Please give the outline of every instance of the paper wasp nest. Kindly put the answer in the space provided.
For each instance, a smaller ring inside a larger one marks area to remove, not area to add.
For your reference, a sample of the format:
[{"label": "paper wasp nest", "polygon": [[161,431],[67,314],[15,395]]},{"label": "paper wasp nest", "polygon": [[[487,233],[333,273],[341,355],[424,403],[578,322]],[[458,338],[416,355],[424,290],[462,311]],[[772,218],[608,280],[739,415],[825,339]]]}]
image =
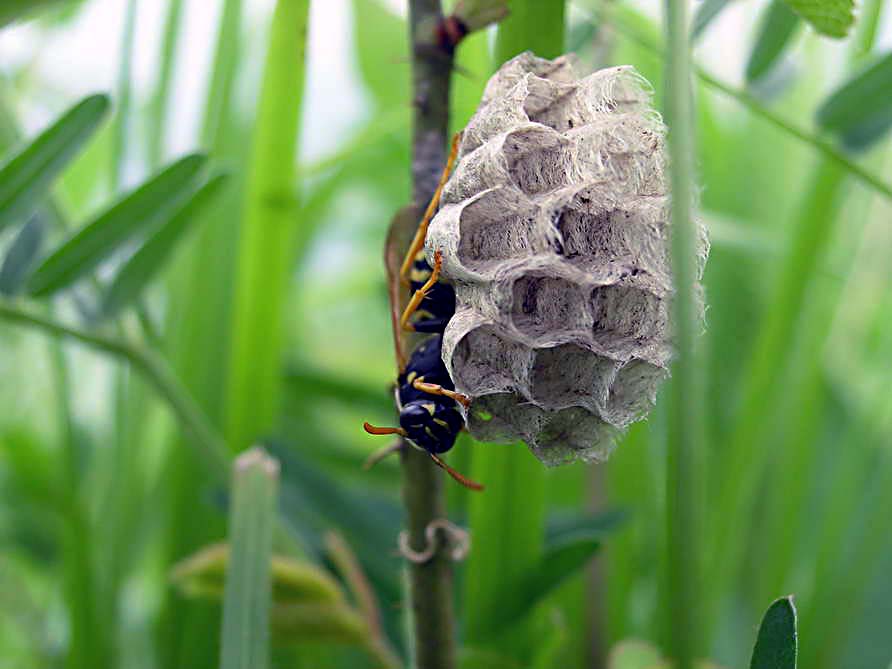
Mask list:
[{"label": "paper wasp nest", "polygon": [[[672,286],[669,262],[669,202],[665,174],[664,125],[650,106],[649,85],[632,67],[609,68],[577,80],[566,56],[550,61],[525,53],[505,64],[488,83],[480,106],[463,134],[458,162],[427,236],[427,252],[443,251],[443,276],[455,285],[458,307],[444,334],[443,357],[458,390],[473,398],[466,416],[470,432],[482,441],[525,441],[544,464],[553,465],[575,460],[605,460],[619,431],[648,413],[672,355],[668,312]],[[701,234],[700,270],[709,250],[705,234]]]}]

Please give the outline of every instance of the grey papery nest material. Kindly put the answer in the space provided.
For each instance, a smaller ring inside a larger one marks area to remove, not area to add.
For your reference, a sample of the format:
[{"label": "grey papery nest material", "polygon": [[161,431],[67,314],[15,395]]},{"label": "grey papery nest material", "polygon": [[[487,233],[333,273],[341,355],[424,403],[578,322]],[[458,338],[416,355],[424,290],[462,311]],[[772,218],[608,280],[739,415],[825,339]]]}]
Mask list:
[{"label": "grey papery nest material", "polygon": [[[471,434],[482,441],[525,441],[539,459],[549,466],[575,460],[598,461],[607,458],[620,431],[649,412],[672,355],[668,307],[673,289],[669,258],[669,207],[663,122],[650,105],[650,85],[630,66],[607,68],[578,80],[567,56],[550,61],[525,53],[506,63],[489,81],[480,106],[463,134],[457,166],[445,189],[440,209],[430,227],[425,245],[430,258],[438,248],[443,254],[443,276],[455,285],[458,307],[444,334],[443,357],[458,390],[473,399],[465,417]],[[699,255],[701,275],[709,245],[701,227]]]}]

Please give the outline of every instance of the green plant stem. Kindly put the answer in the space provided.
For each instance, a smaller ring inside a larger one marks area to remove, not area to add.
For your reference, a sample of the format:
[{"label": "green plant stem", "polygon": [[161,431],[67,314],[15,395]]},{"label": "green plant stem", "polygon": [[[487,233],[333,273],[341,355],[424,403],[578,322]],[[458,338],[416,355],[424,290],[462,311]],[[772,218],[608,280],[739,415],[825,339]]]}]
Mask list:
[{"label": "green plant stem", "polygon": [[272,556],[273,528],[278,496],[279,464],[261,448],[255,447],[242,453],[234,462],[232,480],[232,499],[229,516],[229,558],[226,571],[221,642],[220,669],[266,669],[269,665],[270,643],[270,611],[272,596],[270,565]]},{"label": "green plant stem", "polygon": [[225,0],[221,14],[215,50],[214,65],[210,84],[207,95],[201,132],[201,147],[212,151],[221,147],[228,124],[227,119],[231,112],[232,96],[241,48],[241,26],[242,0]]},{"label": "green plant stem", "polygon": [[697,233],[691,210],[694,188],[694,143],[689,26],[685,0],[665,0],[665,17],[667,44],[666,95],[666,117],[669,125],[668,144],[670,169],[672,229],[671,250],[675,295],[672,305],[676,355],[670,392],[666,497],[667,565],[668,574],[664,615],[667,623],[667,650],[677,669],[690,669],[700,648],[699,629],[700,624],[698,591],[700,546],[698,509],[701,472],[700,462],[703,452],[703,399],[697,352],[699,322],[695,285],[697,281]]},{"label": "green plant stem", "polygon": [[151,171],[155,171],[160,166],[164,156],[164,148],[166,141],[166,118],[171,96],[173,75],[176,51],[182,26],[183,0],[168,0],[168,5],[161,48],[157,82],[149,107],[146,150],[148,164]]},{"label": "green plant stem", "polygon": [[152,352],[120,339],[63,324],[26,307],[4,300],[0,300],[0,318],[10,323],[31,326],[55,337],[70,338],[97,350],[128,361],[136,369],[140,371],[170,407],[178,419],[192,435],[194,443],[203,459],[214,472],[223,478],[227,475],[229,458],[223,441],[164,361]]},{"label": "green plant stem", "polygon": [[[699,66],[693,65],[693,72],[706,87],[713,89],[735,100],[757,116],[765,120],[785,133],[812,147],[825,157],[837,164],[865,185],[892,201],[892,184],[883,181],[880,177],[851,160],[842,152],[816,135],[803,129],[767,108],[754,96],[711,75]],[[664,58],[668,57],[666,50],[649,39],[633,26],[624,20],[618,13],[602,7],[596,10],[596,14],[611,22],[622,35],[644,48]]]},{"label": "green plant stem", "polygon": [[272,430],[278,414],[282,382],[284,312],[298,221],[295,178],[298,142],[298,129],[302,104],[309,0],[279,0],[273,14],[265,69],[261,89],[244,215],[241,225],[227,388],[227,438],[231,447],[238,451]]},{"label": "green plant stem", "polygon": [[[128,531],[133,520],[128,502],[139,488],[137,481],[138,468],[133,465],[138,451],[129,440],[130,407],[141,400],[138,396],[141,389],[131,375],[131,371],[125,364],[114,368],[112,374],[114,427],[112,447],[109,451],[110,467],[114,474],[107,479],[106,489],[97,494],[105,511],[102,523],[93,528],[99,541],[110,548],[101,558],[101,562],[96,567],[101,617],[111,621],[118,620],[120,589],[124,575],[126,546],[129,538]],[[111,192],[116,196],[120,195],[124,185],[125,165],[129,151],[129,133],[132,92],[131,77],[137,0],[127,0],[119,52],[119,65],[116,88],[117,103],[112,126],[112,151],[110,169]],[[140,304],[135,307],[147,325],[150,320]],[[97,295],[102,295],[104,290],[98,280],[94,279]],[[119,334],[123,334],[123,326],[119,320],[115,324]],[[147,330],[155,331],[151,326]]]},{"label": "green plant stem", "polygon": [[105,666],[111,659],[106,626],[98,624],[96,589],[94,583],[95,565],[93,551],[92,527],[81,496],[82,488],[81,467],[71,408],[69,371],[64,351],[59,341],[53,339],[49,344],[49,352],[54,382],[59,436],[63,449],[63,477],[66,499],[65,510],[66,520],[63,535],[64,554],[63,569],[63,589],[69,620],[69,639],[66,665],[70,667]]},{"label": "green plant stem", "polygon": [[[446,160],[452,54],[437,47],[436,29],[442,19],[440,0],[409,0],[410,41],[412,56],[412,93],[413,109],[411,174],[413,201],[419,212],[431,198]],[[416,669],[451,669],[456,666],[452,567],[444,545],[440,544],[430,561],[423,564],[408,562],[413,661]],[[403,480],[403,496],[410,547],[417,551],[425,550],[427,543],[424,531],[432,521],[446,516],[442,474],[426,454],[406,445],[402,450]]]},{"label": "green plant stem", "polygon": [[129,123],[132,92],[131,83],[131,68],[134,38],[136,7],[136,0],[128,0],[126,10],[123,30],[121,39],[120,60],[116,90],[117,94],[117,107],[113,127],[111,174],[111,184],[112,192],[118,193],[122,188],[128,141],[128,127]]}]

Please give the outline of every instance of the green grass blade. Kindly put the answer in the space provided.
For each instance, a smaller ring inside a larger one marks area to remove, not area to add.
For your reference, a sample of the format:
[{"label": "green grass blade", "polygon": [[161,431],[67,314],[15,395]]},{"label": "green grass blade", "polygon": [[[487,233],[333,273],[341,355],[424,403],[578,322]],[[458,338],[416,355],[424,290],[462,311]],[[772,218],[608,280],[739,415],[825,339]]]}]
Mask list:
[{"label": "green grass blade", "polygon": [[230,544],[231,555],[227,570],[224,600],[222,631],[221,669],[266,669],[269,664],[269,627],[271,596],[270,570],[274,519],[276,508],[278,476],[278,464],[261,449],[254,448],[241,455],[234,464],[233,490],[230,514]]},{"label": "green grass blade", "polygon": [[564,53],[566,3],[561,0],[514,0],[509,3],[510,15],[499,24],[495,49],[495,59],[497,66],[525,50],[531,50],[538,56],[544,58],[554,58]]},{"label": "green grass blade", "polygon": [[45,224],[39,215],[34,217],[22,227],[10,246],[0,268],[0,294],[12,295],[18,292],[27,279],[30,271],[34,264],[42,246],[45,232]]},{"label": "green grass blade", "polygon": [[696,42],[699,39],[706,29],[731,2],[731,0],[705,0],[697,9],[693,21],[691,31],[691,39]]},{"label": "green grass blade", "polygon": [[495,609],[485,612],[485,626],[482,633],[496,636],[518,623],[552,592],[568,579],[576,575],[582,568],[586,566],[601,546],[600,540],[593,537],[580,537],[546,547],[538,563],[530,568],[516,580],[503,599],[496,603]]},{"label": "green grass blade", "polygon": [[205,106],[201,132],[201,146],[209,150],[219,150],[226,139],[226,134],[231,128],[229,124],[232,119],[232,101],[235,78],[241,53],[242,0],[225,0],[218,28],[214,59],[214,64]]},{"label": "green grass blade", "polygon": [[729,445],[725,453],[717,502],[711,519],[715,544],[713,578],[709,584],[712,592],[726,593],[729,582],[736,577],[743,554],[738,543],[742,537],[737,524],[748,519],[756,502],[756,488],[763,474],[770,453],[765,432],[782,388],[778,388],[777,379],[788,367],[788,347],[793,338],[806,291],[814,278],[828,245],[843,191],[845,173],[834,163],[821,162],[803,196],[802,207],[795,220],[787,260],[781,264],[773,283],[773,290],[741,387],[741,405]]},{"label": "green grass blade", "polygon": [[40,265],[28,283],[28,291],[35,296],[45,296],[68,286],[88,274],[136,234],[158,223],[174,205],[189,193],[206,161],[205,156],[193,154],[178,161],[127,195],[75,234]]},{"label": "green grass blade", "polygon": [[671,254],[675,295],[672,305],[676,354],[669,391],[669,412],[666,481],[667,580],[663,611],[667,625],[666,635],[668,654],[679,669],[691,669],[702,642],[700,615],[701,600],[698,593],[700,548],[700,489],[703,479],[702,469],[704,424],[702,383],[697,340],[700,329],[696,291],[697,275],[697,232],[691,212],[695,186],[692,75],[686,3],[681,0],[665,0],[665,17],[667,52],[665,114],[669,127],[668,142],[671,194]]},{"label": "green grass blade", "polygon": [[227,181],[226,175],[219,174],[212,177],[193,194],[134,254],[122,267],[116,276],[105,295],[102,304],[102,315],[107,318],[113,317],[138,298],[142,292],[158,273],[176,247],[179,240],[187,231],[194,224],[200,219],[208,204],[214,200]]},{"label": "green grass blade", "polygon": [[849,147],[861,149],[866,148],[882,137],[892,124],[892,53],[889,53],[852,77],[821,104],[816,115],[817,122],[823,129],[841,136]]},{"label": "green grass blade", "polygon": [[796,669],[797,645],[797,616],[792,597],[785,597],[774,602],[766,612],[761,623],[751,661],[750,669]]},{"label": "green grass blade", "polygon": [[164,25],[164,30],[160,55],[156,85],[148,110],[148,127],[146,133],[146,147],[149,169],[156,169],[161,165],[164,154],[167,124],[165,123],[171,96],[176,50],[183,25],[183,0],[169,0]]},{"label": "green grass blade", "polygon": [[770,71],[781,57],[791,41],[800,22],[799,16],[793,12],[783,0],[773,0],[771,4],[764,10],[758,33],[753,48],[746,66],[745,75],[748,83],[754,82]]},{"label": "green grass blade", "polygon": [[298,219],[296,172],[297,143],[304,84],[304,63],[309,0],[279,0],[273,15],[269,45],[259,104],[244,215],[242,221],[234,306],[227,392],[227,437],[231,448],[241,449],[273,426],[280,403],[284,313],[288,280],[292,267]]},{"label": "green grass blade", "polygon": [[2,6],[0,6],[0,28],[1,28],[14,21],[27,19],[37,12],[55,5],[60,5],[66,0],[5,0]]},{"label": "green grass blade", "polygon": [[119,66],[117,75],[116,96],[116,111],[112,126],[111,185],[113,194],[120,192],[124,181],[125,164],[129,148],[129,126],[132,114],[131,106],[132,88],[131,66],[133,57],[137,0],[127,0],[120,46]]},{"label": "green grass blade", "polygon": [[98,127],[106,115],[110,105],[108,97],[103,95],[92,95],[79,102],[68,111],[20,152],[7,161],[0,170],[0,229],[33,212],[39,201],[59,174],[79,152],[82,147]]},{"label": "green grass blade", "polygon": [[854,22],[854,0],[785,0],[790,7],[812,25],[815,30],[824,35],[837,38],[845,37]]},{"label": "green grass blade", "polygon": [[472,474],[474,479],[485,483],[485,494],[470,496],[469,519],[475,547],[469,556],[465,573],[463,614],[465,637],[475,646],[518,653],[517,644],[509,641],[506,648],[490,636],[490,616],[510,594],[529,570],[538,567],[544,544],[545,496],[545,476],[543,465],[529,452],[524,444],[502,445],[486,445],[474,444]]},{"label": "green grass blade", "polygon": [[379,106],[387,106],[398,100],[407,100],[409,96],[409,83],[408,68],[404,66],[395,77],[394,63],[407,63],[409,55],[405,37],[405,22],[380,0],[353,0],[352,5],[359,70],[363,81]]}]

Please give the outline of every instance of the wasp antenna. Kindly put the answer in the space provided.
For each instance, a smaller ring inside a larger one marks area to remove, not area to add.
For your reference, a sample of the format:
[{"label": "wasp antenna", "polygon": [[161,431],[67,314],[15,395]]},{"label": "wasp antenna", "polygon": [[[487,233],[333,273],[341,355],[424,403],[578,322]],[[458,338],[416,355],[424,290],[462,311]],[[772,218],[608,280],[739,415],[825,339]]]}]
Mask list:
[{"label": "wasp antenna", "polygon": [[406,431],[400,427],[376,427],[367,422],[364,422],[363,427],[366,432],[373,435],[399,435],[403,437],[407,436]]},{"label": "wasp antenna", "polygon": [[445,471],[456,481],[460,484],[469,489],[477,491],[484,491],[484,486],[483,485],[467,478],[451,467],[444,461],[436,455],[432,453],[428,453],[434,462],[436,464]]},{"label": "wasp antenna", "polygon": [[363,470],[369,470],[385,458],[395,453],[400,452],[404,447],[402,440],[397,440],[396,442],[390,445],[371,453],[365,461],[363,465]]}]

